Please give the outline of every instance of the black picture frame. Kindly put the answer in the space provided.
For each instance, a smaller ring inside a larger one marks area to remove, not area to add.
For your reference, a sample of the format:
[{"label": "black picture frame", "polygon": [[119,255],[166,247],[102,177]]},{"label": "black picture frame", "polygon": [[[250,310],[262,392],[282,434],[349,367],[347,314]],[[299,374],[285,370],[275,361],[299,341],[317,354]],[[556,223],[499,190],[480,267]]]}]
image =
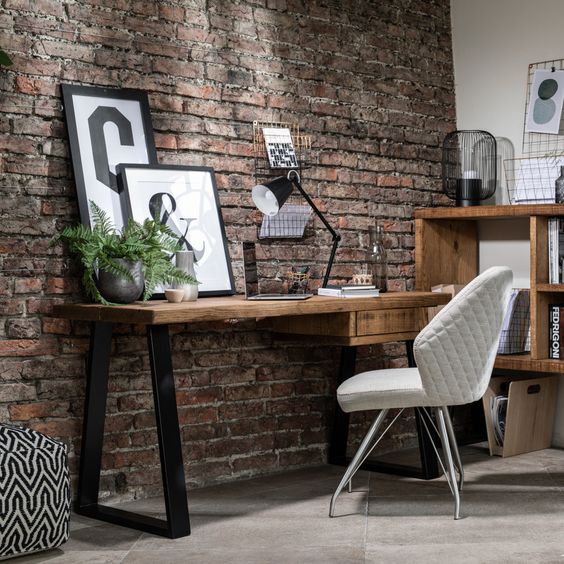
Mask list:
[{"label": "black picture frame", "polygon": [[89,201],[94,201],[107,215],[118,230],[123,226],[127,216],[121,208],[121,201],[115,168],[120,163],[157,164],[157,158],[147,94],[143,91],[130,89],[119,89],[61,84],[62,97],[76,187],[80,218],[83,224],[92,227]]},{"label": "black picture frame", "polygon": [[[196,274],[199,281],[199,296],[213,296],[234,295],[235,288],[226,235],[213,168],[201,166],[120,164],[117,168],[118,178],[122,201],[122,207],[131,218],[140,223],[148,218],[161,221],[177,234],[183,250],[193,250]],[[152,298],[164,298],[164,288],[158,288]]]}]

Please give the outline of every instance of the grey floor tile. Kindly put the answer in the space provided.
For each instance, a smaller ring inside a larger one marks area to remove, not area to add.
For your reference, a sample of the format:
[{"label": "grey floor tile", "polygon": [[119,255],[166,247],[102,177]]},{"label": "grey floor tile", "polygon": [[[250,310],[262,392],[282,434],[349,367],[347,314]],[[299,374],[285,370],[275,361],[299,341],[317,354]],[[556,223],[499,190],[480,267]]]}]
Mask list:
[{"label": "grey floor tile", "polygon": [[41,563],[56,564],[117,564],[122,563],[127,554],[127,551],[83,551],[69,550],[64,546],[59,549],[37,553],[33,555],[21,557],[10,561],[14,564],[37,564]]},{"label": "grey floor tile", "polygon": [[288,545],[283,549],[261,548],[251,549],[239,546],[235,547],[177,550],[157,550],[131,551],[124,560],[124,564],[153,564],[157,562],[161,564],[185,564],[189,562],[196,562],[200,564],[329,564],[365,564],[364,547],[349,546],[335,547],[319,547],[312,549],[302,548],[295,545]]},{"label": "grey floor tile", "polygon": [[389,546],[373,544],[366,547],[366,564],[403,564],[407,561],[412,561],[421,564],[482,564],[517,564],[521,563],[534,564],[555,564],[564,562],[564,543],[550,543],[542,544],[533,542],[507,543],[502,541],[493,543],[468,543],[434,545],[417,545],[413,544]]},{"label": "grey floor tile", "polygon": [[342,512],[348,515],[346,522],[328,518],[329,497],[322,497],[305,500],[234,500],[228,501],[220,508],[212,504],[206,509],[197,509],[191,512],[192,536],[172,541],[144,534],[135,546],[135,550],[156,550],[168,547],[206,548],[238,546],[242,538],[249,549],[257,550],[267,548],[278,551],[282,551],[295,546],[306,548],[350,545],[363,546],[367,497],[365,492],[352,492],[342,505]]},{"label": "grey floor tile", "polygon": [[104,522],[102,525],[91,527],[84,527],[77,530],[71,531],[70,540],[64,546],[64,551],[80,551],[85,552],[108,551],[126,551],[130,550],[141,536],[141,532],[129,528],[112,525]]}]

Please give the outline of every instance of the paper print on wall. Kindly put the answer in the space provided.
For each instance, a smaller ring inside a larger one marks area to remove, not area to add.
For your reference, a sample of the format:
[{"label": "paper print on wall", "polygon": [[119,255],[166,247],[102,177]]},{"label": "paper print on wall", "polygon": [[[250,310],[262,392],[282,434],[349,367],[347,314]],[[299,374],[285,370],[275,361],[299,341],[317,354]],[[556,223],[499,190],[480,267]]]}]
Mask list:
[{"label": "paper print on wall", "polygon": [[264,128],[262,130],[269,162],[271,168],[279,168],[294,169],[298,167],[298,163],[290,131],[288,128]]},{"label": "paper print on wall", "polygon": [[[213,169],[206,167],[198,167],[167,165],[127,165],[118,166],[118,178],[122,194],[122,203],[129,216],[141,224],[147,217],[164,224],[175,234],[182,249],[193,251],[196,276],[199,281],[199,295],[228,295],[234,293],[234,285],[223,220],[221,213]],[[156,292],[160,295],[165,288],[158,288]]]},{"label": "paper print on wall", "polygon": [[81,220],[83,224],[92,226],[89,201],[93,201],[103,210],[118,229],[122,227],[126,216],[121,208],[121,202],[117,186],[116,165],[123,163],[157,163],[157,158],[146,92],[126,89],[112,89],[62,84],[62,89],[67,126]]},{"label": "paper print on wall", "polygon": [[560,130],[564,97],[564,71],[555,71],[540,69],[535,71],[530,91],[530,97],[528,104],[525,132],[540,133],[558,134]]}]

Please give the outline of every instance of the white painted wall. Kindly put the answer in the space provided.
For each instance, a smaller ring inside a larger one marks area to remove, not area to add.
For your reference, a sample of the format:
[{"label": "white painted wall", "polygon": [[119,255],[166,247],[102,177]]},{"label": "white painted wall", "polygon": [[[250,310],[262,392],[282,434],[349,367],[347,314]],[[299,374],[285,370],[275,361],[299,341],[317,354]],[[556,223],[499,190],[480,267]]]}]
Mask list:
[{"label": "white painted wall", "polygon": [[[564,0],[451,0],[451,8],[458,129],[485,129],[498,138],[506,138],[512,143],[516,157],[521,154],[527,80],[529,64],[546,60],[564,58]],[[504,222],[496,222],[483,227],[484,242],[480,248],[480,266],[481,270],[492,264],[510,264],[516,273],[516,285],[525,286],[529,268],[528,260],[529,250],[526,234],[518,227],[512,239],[504,229]],[[564,376],[561,376],[553,443],[564,448]],[[507,203],[507,195],[504,189],[496,194],[496,203]],[[501,233],[498,241],[496,232]]]}]

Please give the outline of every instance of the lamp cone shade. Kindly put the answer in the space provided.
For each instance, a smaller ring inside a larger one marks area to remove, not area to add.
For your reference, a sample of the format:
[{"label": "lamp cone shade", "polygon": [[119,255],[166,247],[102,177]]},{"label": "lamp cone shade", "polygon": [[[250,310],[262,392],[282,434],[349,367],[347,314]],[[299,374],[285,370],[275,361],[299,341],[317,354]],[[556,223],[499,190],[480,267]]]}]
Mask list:
[{"label": "lamp cone shade", "polygon": [[262,213],[268,216],[273,216],[277,214],[292,192],[293,188],[293,183],[287,177],[281,176],[263,184],[256,185],[252,190],[252,198],[255,205]]}]

